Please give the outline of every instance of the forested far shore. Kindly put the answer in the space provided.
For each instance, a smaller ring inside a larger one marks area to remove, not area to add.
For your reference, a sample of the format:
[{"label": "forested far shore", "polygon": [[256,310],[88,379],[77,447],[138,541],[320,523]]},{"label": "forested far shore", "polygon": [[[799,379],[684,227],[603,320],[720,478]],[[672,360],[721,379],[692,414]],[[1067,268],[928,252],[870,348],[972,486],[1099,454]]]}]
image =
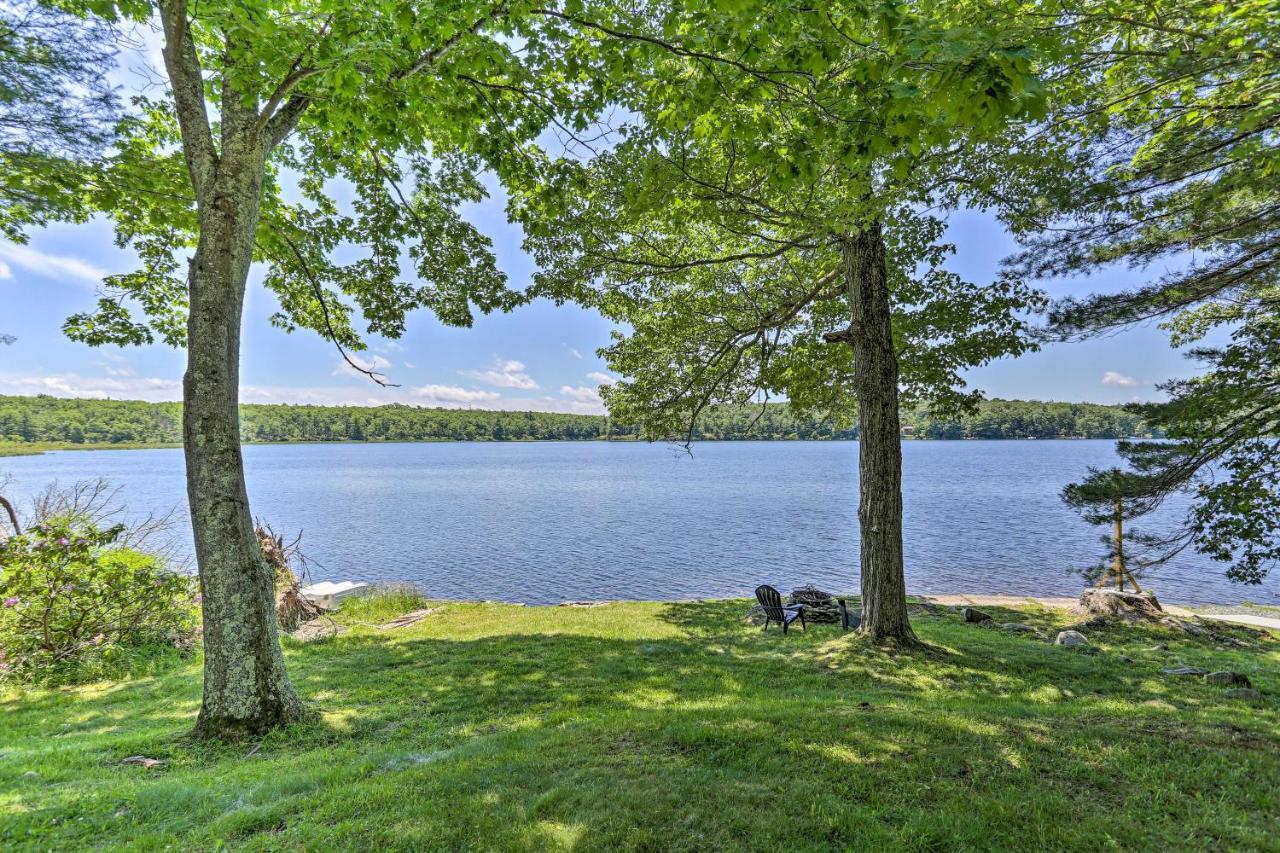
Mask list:
[{"label": "forested far shore", "polygon": [[[281,404],[248,404],[241,406],[241,434],[246,442],[368,441],[467,441],[639,439],[639,428],[617,423],[604,416],[525,411],[425,408],[396,404],[374,407],[321,406]],[[14,444],[126,445],[179,443],[181,439],[181,404],[91,399],[0,396],[0,442]],[[981,402],[978,411],[957,421],[934,418],[922,409],[903,411],[903,436],[924,439],[1018,439],[1158,437],[1140,418],[1121,407],[1097,404],[1002,400]],[[772,403],[763,408],[751,406],[718,407],[705,414],[694,431],[695,440],[849,440],[857,437],[857,428],[843,428],[821,419],[797,417],[786,404]]]}]

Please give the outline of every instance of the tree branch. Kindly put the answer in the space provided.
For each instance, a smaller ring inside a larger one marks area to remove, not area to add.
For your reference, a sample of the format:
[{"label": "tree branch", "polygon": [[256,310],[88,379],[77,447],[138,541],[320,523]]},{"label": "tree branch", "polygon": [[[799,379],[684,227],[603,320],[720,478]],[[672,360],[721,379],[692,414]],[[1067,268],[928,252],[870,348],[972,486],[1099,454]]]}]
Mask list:
[{"label": "tree branch", "polygon": [[335,346],[346,363],[353,369],[366,376],[381,387],[401,387],[396,383],[390,383],[385,380],[384,375],[356,363],[350,356],[342,345],[332,325],[323,289],[313,274],[301,250],[291,238],[281,230],[275,231],[290,249],[297,259],[301,271],[313,290],[320,306],[327,337]]},{"label": "tree branch", "polygon": [[173,92],[177,116],[182,136],[184,153],[194,189],[198,196],[209,181],[218,161],[207,111],[202,71],[186,15],[186,0],[160,0],[159,11],[166,42],[163,51],[163,57]]}]

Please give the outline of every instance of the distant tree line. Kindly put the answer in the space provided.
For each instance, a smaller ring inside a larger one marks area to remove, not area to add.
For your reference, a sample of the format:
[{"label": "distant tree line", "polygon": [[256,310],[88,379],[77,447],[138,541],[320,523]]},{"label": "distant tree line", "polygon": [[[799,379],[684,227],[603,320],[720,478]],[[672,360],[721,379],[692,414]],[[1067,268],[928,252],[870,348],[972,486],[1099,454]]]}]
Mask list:
[{"label": "distant tree line", "polygon": [[[241,438],[253,442],[361,441],[567,440],[638,439],[639,428],[617,423],[604,416],[553,413],[424,408],[396,404],[376,407],[351,407],[272,404],[248,404],[241,407]],[[173,444],[181,441],[181,404],[107,400],[65,399],[41,395],[36,397],[0,396],[0,441],[13,443],[122,444]],[[982,402],[975,413],[957,421],[933,418],[923,408],[904,412],[904,436],[929,439],[1015,439],[1159,437],[1136,415],[1116,406],[1080,403],[991,400]],[[844,440],[856,438],[858,429],[815,418],[797,417],[786,404],[773,403],[763,407],[716,407],[703,415],[693,433],[694,440]]]}]

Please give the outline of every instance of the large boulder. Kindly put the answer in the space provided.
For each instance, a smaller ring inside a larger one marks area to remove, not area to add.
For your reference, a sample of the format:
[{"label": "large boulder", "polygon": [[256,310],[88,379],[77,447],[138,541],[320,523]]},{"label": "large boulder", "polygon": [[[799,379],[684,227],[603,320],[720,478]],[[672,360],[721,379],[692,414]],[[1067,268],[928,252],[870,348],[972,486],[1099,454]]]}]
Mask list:
[{"label": "large boulder", "polygon": [[1140,593],[1096,587],[1084,590],[1080,598],[1079,609],[1082,613],[1096,617],[1124,619],[1128,621],[1159,620],[1164,618],[1165,614],[1155,596],[1149,592]]}]

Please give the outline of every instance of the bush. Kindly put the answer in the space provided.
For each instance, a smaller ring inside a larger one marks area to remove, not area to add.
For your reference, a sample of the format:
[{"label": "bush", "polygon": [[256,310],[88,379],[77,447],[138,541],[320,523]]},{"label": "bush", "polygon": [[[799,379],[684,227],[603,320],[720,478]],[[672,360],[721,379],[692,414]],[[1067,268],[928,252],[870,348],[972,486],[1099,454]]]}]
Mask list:
[{"label": "bush", "polygon": [[100,672],[107,661],[165,648],[190,648],[195,634],[196,612],[192,578],[170,571],[155,557],[120,544],[127,530],[122,524],[104,528],[74,517],[47,520],[0,542],[0,677],[34,680],[72,680]]}]

